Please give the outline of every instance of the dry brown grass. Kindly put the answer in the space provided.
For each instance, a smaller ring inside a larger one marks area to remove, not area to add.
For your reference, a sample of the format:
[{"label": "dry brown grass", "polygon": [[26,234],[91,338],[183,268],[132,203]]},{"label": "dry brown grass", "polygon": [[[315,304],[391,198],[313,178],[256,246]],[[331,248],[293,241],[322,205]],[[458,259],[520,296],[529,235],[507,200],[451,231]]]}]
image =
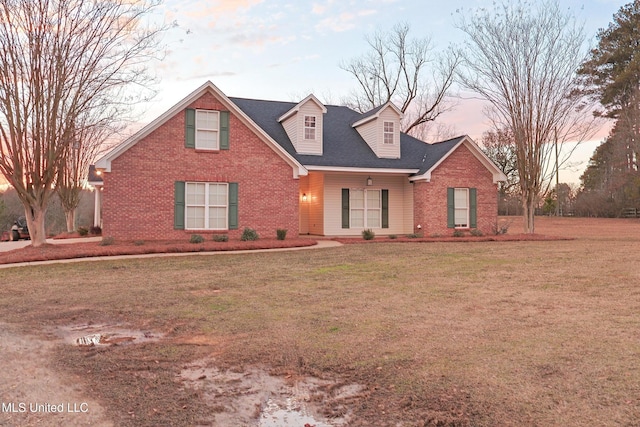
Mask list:
[{"label": "dry brown grass", "polygon": [[[71,374],[80,374],[119,425],[191,425],[205,418],[206,407],[198,403],[198,398],[172,384],[173,375],[185,362],[213,353],[218,364],[237,367],[262,363],[277,372],[313,374],[367,385],[367,394],[354,404],[355,425],[562,426],[634,426],[640,421],[640,269],[640,221],[567,218],[537,218],[537,232],[578,238],[558,241],[453,243],[395,243],[371,245],[348,245],[341,248],[296,252],[100,262],[0,270],[0,315],[3,321],[21,325],[27,330],[44,332],[57,325],[87,322],[118,322],[168,333],[167,338],[159,343],[85,352],[60,345],[56,364]],[[139,392],[150,387],[155,400],[149,404]],[[132,422],[128,410],[142,414]],[[520,232],[517,221],[509,231]]]}]

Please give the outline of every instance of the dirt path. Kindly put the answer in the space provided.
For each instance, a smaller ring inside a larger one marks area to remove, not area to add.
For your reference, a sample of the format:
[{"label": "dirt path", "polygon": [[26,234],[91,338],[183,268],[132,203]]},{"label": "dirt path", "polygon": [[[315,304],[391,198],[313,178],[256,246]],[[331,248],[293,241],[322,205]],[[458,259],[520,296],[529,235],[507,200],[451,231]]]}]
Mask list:
[{"label": "dirt path", "polygon": [[98,426],[102,427],[113,426],[113,423],[106,419],[103,408],[88,396],[78,383],[74,384],[73,378],[64,377],[50,366],[52,342],[20,334],[8,325],[0,323],[0,426]]}]

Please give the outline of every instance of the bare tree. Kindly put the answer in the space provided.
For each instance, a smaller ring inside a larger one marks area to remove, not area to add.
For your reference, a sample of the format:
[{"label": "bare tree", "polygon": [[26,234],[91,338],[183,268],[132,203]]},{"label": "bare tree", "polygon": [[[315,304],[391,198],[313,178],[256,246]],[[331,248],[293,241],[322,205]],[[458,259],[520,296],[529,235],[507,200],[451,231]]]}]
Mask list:
[{"label": "bare tree", "polygon": [[158,55],[158,35],[166,28],[153,26],[148,19],[161,0],[110,0],[106,1],[78,0],[0,0],[0,125],[0,170],[16,191],[24,207],[33,245],[38,246],[45,243],[45,214],[61,170],[69,164],[70,149],[86,126],[94,126],[80,117],[101,117],[97,112],[106,112],[111,117],[116,117],[126,111],[147,92],[151,78],[147,68],[148,61]]},{"label": "bare tree", "polygon": [[76,227],[76,210],[80,202],[82,192],[86,187],[89,167],[95,160],[97,156],[107,148],[107,141],[114,132],[118,130],[117,124],[120,123],[117,118],[106,115],[101,119],[94,117],[83,117],[76,121],[76,130],[73,134],[73,140],[65,144],[66,150],[64,154],[65,159],[63,165],[59,168],[55,188],[65,215],[67,232],[73,232]]},{"label": "bare tree", "polygon": [[469,37],[464,50],[465,67],[459,78],[465,86],[481,95],[493,105],[494,121],[513,134],[522,202],[525,233],[534,233],[534,213],[543,189],[545,174],[555,161],[555,141],[583,141],[593,130],[593,115],[585,111],[584,101],[576,95],[578,87],[576,72],[584,57],[582,49],[585,36],[582,27],[569,12],[563,11],[555,0],[545,0],[538,2],[503,2],[493,10],[480,10],[470,17],[462,15],[458,25]]},{"label": "bare tree", "polygon": [[406,24],[398,24],[388,33],[379,32],[366,38],[371,50],[362,56],[341,65],[344,70],[352,74],[358,81],[361,90],[352,93],[346,104],[357,111],[365,112],[392,100],[404,114],[403,121],[401,125],[404,132],[410,133],[425,123],[432,122],[441,114],[451,109],[451,103],[445,99],[454,79],[455,71],[461,60],[459,52],[451,50],[442,55],[433,55],[430,38],[409,39],[410,26]]},{"label": "bare tree", "polygon": [[498,189],[501,196],[513,193],[519,182],[517,163],[514,140],[513,136],[509,129],[492,129],[483,134],[481,142],[481,149],[501,170],[507,178],[507,180],[499,183]]}]

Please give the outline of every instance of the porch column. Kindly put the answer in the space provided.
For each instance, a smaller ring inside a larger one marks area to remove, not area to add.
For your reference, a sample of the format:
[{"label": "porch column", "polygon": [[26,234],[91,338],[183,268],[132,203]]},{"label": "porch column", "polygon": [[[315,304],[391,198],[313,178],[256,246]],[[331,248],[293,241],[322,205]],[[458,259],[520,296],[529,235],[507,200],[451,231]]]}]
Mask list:
[{"label": "porch column", "polygon": [[94,218],[93,225],[101,228],[101,208],[102,190],[102,186],[95,186],[94,201]]}]

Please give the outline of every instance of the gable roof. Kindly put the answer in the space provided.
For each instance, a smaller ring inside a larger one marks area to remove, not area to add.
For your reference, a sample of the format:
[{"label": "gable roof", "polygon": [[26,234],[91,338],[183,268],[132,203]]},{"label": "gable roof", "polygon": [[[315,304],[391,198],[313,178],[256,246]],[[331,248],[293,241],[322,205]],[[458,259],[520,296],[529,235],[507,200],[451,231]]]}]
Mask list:
[{"label": "gable roof", "polygon": [[306,169],[292,156],[258,126],[221,91],[212,82],[208,81],[194,91],[122,143],[113,148],[95,163],[96,168],[110,172],[111,168],[111,162],[122,154],[142,139],[146,137],[171,118],[185,109],[191,104],[207,92],[212,94],[247,126],[255,131],[258,136],[293,168],[293,172],[294,178],[307,174]]},{"label": "gable roof", "polygon": [[290,110],[278,118],[278,122],[281,122],[285,120],[289,117],[298,112],[303,105],[310,101],[313,102],[321,109],[322,113],[326,113],[326,108],[323,103],[322,103],[312,94],[311,94],[297,104]]},{"label": "gable roof", "polygon": [[414,176],[409,179],[412,181],[424,180],[429,181],[431,178],[431,173],[459,147],[464,144],[471,152],[492,174],[494,183],[507,180],[506,176],[482,151],[473,141],[468,135],[461,136],[442,142],[431,144],[431,151],[430,155],[425,157],[420,171]]},{"label": "gable roof", "polygon": [[401,119],[403,114],[395,105],[395,104],[390,101],[386,103],[360,115],[360,118],[355,122],[352,125],[354,128],[366,123],[379,117],[382,111],[388,108],[392,108]]}]

